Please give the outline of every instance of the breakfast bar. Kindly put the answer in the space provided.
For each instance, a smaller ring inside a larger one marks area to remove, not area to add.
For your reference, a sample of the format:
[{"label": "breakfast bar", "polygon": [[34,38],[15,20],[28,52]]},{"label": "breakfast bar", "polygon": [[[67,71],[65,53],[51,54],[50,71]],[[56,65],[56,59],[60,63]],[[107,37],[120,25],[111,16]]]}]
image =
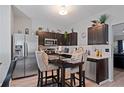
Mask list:
[{"label": "breakfast bar", "polygon": [[53,64],[61,68],[61,81],[60,81],[62,88],[63,86],[64,88],[65,84],[70,85],[66,83],[65,80],[65,68],[76,67],[74,66],[79,66],[79,86],[80,88],[82,84],[81,80],[82,82],[82,68],[83,62],[70,63],[65,61],[63,61],[59,59],[55,60],[49,60],[49,63]]}]

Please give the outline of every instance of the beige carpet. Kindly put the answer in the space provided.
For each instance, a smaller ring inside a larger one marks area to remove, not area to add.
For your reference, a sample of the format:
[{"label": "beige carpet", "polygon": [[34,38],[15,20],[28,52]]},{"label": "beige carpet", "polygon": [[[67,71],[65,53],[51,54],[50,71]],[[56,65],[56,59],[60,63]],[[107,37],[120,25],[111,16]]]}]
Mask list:
[{"label": "beige carpet", "polygon": [[[86,87],[124,87],[124,70],[120,69],[114,69],[114,81],[112,82],[107,82],[101,85],[97,85],[97,84],[91,81],[86,79]],[[10,82],[12,83],[9,85],[12,87],[36,87],[37,83],[37,76],[32,76],[34,77],[30,77],[21,79],[14,80]]]}]

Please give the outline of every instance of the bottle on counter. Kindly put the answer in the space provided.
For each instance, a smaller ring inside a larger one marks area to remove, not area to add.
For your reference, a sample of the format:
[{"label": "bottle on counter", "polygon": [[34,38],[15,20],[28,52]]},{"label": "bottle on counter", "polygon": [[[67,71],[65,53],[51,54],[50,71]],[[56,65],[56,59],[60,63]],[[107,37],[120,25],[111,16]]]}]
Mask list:
[{"label": "bottle on counter", "polygon": [[97,49],[95,51],[96,53],[96,57],[99,57],[99,50]]},{"label": "bottle on counter", "polygon": [[102,50],[99,51],[99,56],[102,57]]}]

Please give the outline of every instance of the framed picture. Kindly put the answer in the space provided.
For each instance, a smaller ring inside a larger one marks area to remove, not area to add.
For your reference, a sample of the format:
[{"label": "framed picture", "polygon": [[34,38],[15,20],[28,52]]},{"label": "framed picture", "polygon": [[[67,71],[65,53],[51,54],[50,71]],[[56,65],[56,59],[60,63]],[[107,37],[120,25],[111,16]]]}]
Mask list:
[{"label": "framed picture", "polygon": [[25,34],[29,34],[29,28],[25,28]]}]

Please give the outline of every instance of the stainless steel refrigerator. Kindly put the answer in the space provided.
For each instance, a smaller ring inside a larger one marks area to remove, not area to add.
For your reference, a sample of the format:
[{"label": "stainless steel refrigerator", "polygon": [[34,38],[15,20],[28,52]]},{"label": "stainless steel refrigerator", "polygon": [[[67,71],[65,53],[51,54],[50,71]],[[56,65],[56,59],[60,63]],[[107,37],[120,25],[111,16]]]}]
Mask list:
[{"label": "stainless steel refrigerator", "polygon": [[17,63],[16,61],[15,69],[14,69],[12,77],[13,79],[18,78],[29,76],[37,74],[37,64],[35,55],[35,51],[38,50],[38,37],[35,35],[18,34],[14,34],[13,37],[13,56],[18,58]]}]

